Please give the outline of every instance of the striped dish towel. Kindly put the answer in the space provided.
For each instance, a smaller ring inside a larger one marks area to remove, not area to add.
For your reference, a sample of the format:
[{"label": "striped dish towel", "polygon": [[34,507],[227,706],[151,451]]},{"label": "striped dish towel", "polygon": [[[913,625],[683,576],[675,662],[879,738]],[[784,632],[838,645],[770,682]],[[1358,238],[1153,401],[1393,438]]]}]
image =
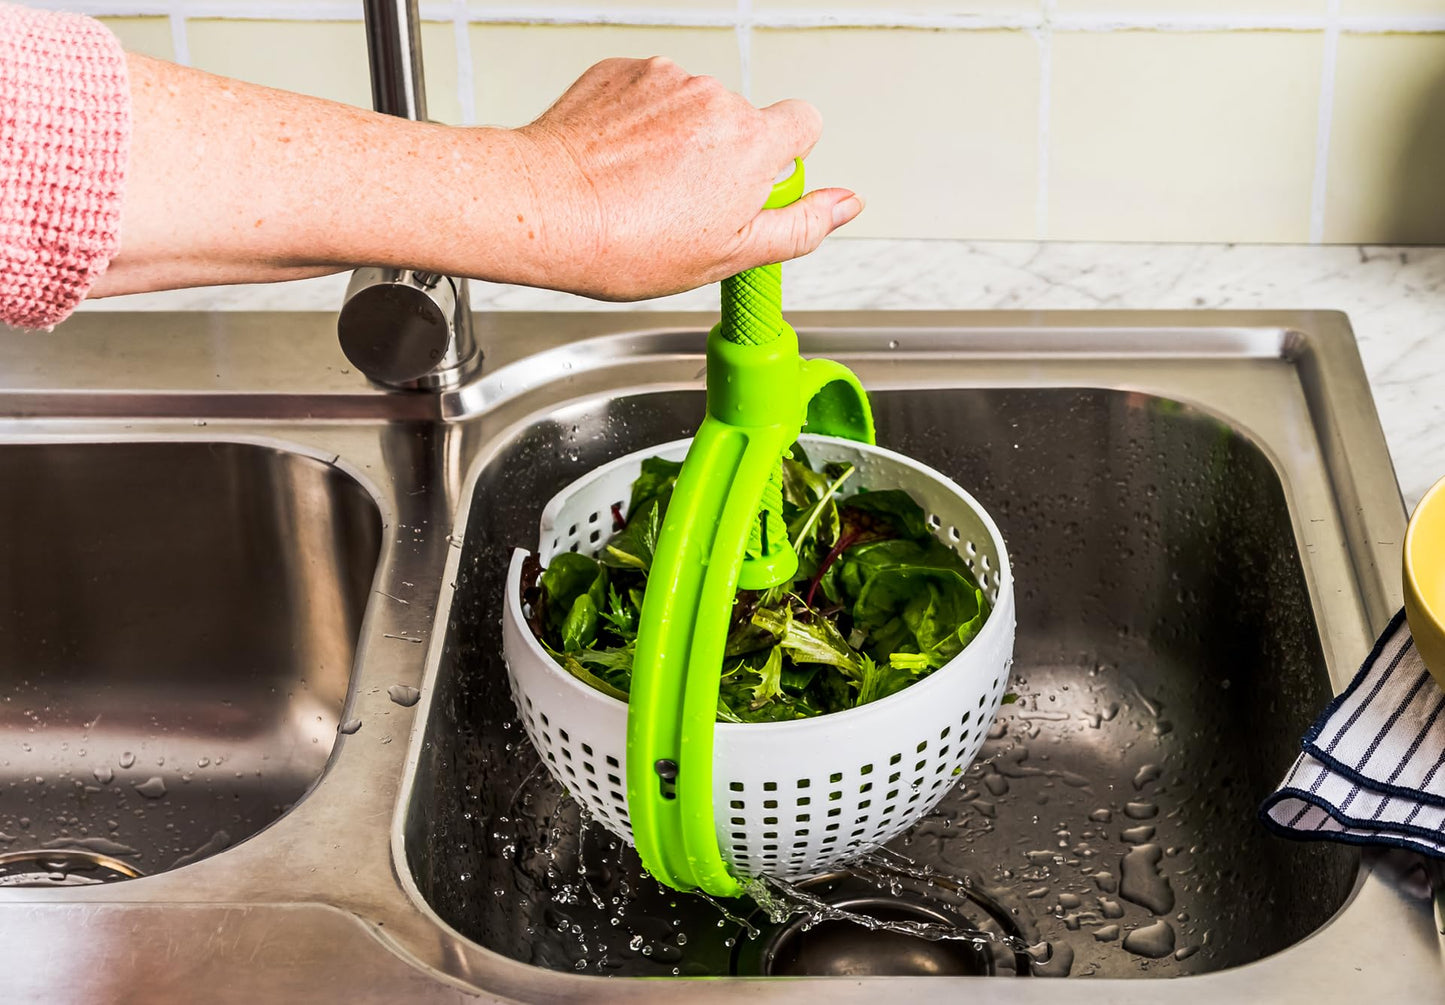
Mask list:
[{"label": "striped dish towel", "polygon": [[1271,830],[1295,839],[1327,839],[1359,844],[1393,845],[1445,858],[1445,694],[1423,665],[1402,612],[1394,618],[1348,688],[1332,702],[1303,738],[1302,751],[1276,792],[1268,797],[1261,808],[1262,819]]}]

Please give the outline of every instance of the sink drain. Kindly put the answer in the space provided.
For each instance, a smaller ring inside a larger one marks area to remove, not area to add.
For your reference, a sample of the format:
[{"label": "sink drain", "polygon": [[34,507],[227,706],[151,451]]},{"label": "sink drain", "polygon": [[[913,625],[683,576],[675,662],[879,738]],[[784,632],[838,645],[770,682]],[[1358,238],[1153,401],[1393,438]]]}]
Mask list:
[{"label": "sink drain", "polygon": [[68,849],[35,849],[0,854],[0,886],[19,887],[49,887],[93,885],[141,877],[142,873],[134,867],[116,858],[93,852]]},{"label": "sink drain", "polygon": [[971,890],[956,890],[945,904],[937,892],[894,887],[885,891],[851,873],[835,873],[797,885],[835,910],[880,923],[918,923],[981,932],[994,938],[990,941],[931,939],[885,927],[871,928],[854,921],[829,919],[815,922],[804,913],[773,924],[761,911],[748,920],[759,931],[755,938],[739,931],[731,971],[739,975],[794,976],[981,976],[1029,974],[1028,957],[1007,947],[1001,940],[1019,935],[1007,911],[985,895]]},{"label": "sink drain", "polygon": [[[928,940],[894,931],[869,929],[848,921],[827,920],[808,928],[800,918],[782,929],[766,948],[763,972],[773,976],[807,976],[988,975],[993,972],[987,951],[973,942]],[[950,924],[948,916],[920,905],[887,898],[833,901],[834,907],[884,922],[917,922]]]}]

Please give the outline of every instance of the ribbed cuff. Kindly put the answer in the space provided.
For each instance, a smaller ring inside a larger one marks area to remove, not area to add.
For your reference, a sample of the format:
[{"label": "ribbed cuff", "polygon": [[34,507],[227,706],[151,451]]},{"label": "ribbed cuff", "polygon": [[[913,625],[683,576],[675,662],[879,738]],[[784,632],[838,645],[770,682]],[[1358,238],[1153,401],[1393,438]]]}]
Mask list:
[{"label": "ribbed cuff", "polygon": [[65,318],[84,297],[119,248],[120,213],[130,136],[130,99],[124,53],[115,37],[101,23],[77,15],[38,11],[0,3],[0,320],[19,327],[48,329]]}]

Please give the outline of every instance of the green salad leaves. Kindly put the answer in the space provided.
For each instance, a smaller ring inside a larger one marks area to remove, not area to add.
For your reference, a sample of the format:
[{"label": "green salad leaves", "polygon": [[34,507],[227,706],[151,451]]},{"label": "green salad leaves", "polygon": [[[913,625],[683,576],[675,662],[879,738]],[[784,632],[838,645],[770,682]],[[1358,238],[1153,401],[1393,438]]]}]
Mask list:
[{"label": "green salad leaves", "polygon": [[[860,706],[903,690],[960,654],[988,617],[989,603],[961,557],[931,534],[925,512],[907,492],[891,489],[842,493],[855,473],[851,466],[830,464],[817,471],[797,444],[783,461],[783,517],[801,561],[793,582],[764,592],[739,590],[733,606],[719,696],[719,722],[768,722],[810,717]],[[649,457],[633,485],[626,518],[613,511],[614,533],[595,558],[572,552],[558,553],[544,570],[534,554],[524,566],[522,588],[532,630],[559,665],[589,686],[624,701],[629,691],[639,615],[658,534],[681,464]]]}]

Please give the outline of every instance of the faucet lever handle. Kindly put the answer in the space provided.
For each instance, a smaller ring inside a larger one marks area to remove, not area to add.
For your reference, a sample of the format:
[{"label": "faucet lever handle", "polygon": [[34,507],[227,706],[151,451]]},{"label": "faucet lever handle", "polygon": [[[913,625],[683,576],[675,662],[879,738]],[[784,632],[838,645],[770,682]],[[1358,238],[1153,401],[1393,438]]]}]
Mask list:
[{"label": "faucet lever handle", "polygon": [[365,268],[354,271],[338,321],[338,335],[344,355],[363,373],[378,384],[411,389],[441,389],[457,385],[479,358],[469,321],[470,308],[465,281],[431,273],[385,268]]}]

